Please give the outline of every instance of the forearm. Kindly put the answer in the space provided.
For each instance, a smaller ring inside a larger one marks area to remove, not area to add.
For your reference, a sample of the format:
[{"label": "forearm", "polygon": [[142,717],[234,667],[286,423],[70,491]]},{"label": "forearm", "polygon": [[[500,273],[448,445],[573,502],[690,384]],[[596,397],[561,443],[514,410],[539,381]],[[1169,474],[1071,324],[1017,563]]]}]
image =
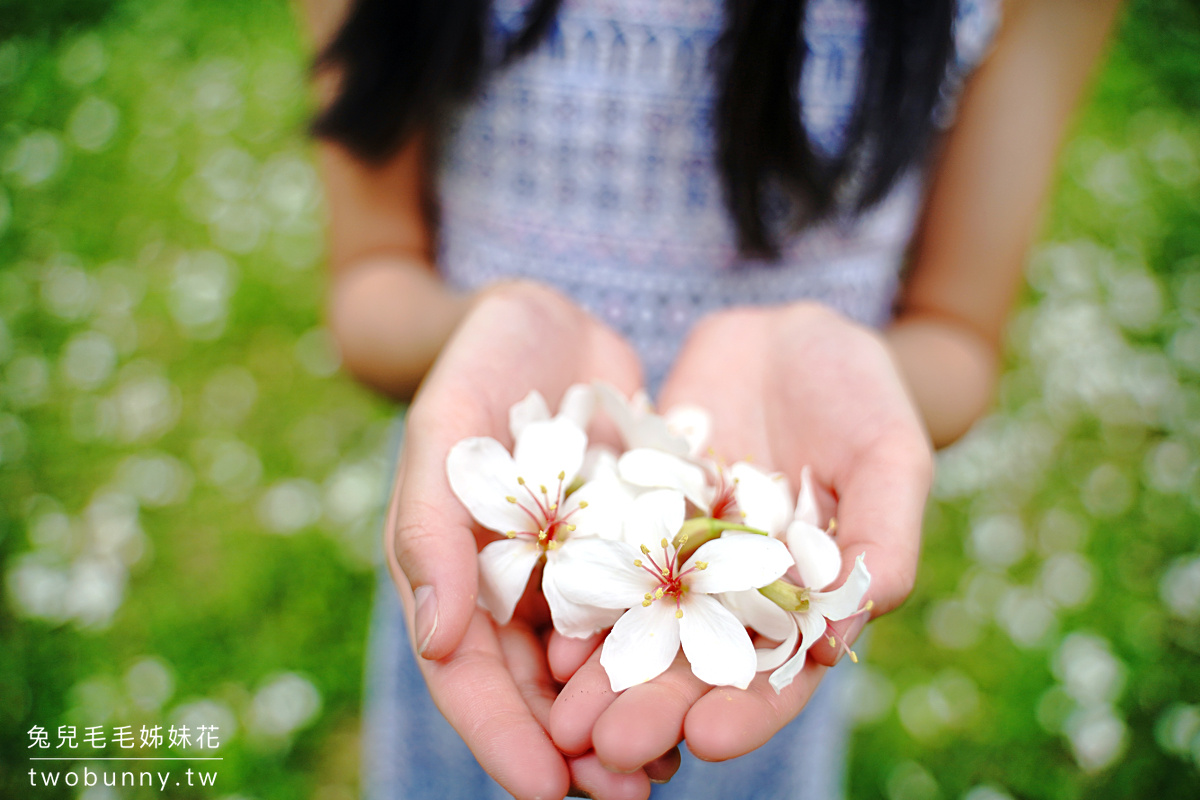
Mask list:
[{"label": "forearm", "polygon": [[410,398],[469,307],[471,296],[451,290],[425,265],[399,255],[380,255],[368,258],[337,275],[331,289],[328,313],[329,323],[346,369],[362,382],[396,399],[406,400]]},{"label": "forearm", "polygon": [[998,370],[998,350],[978,332],[950,318],[929,313],[909,312],[899,316],[885,334],[898,367],[906,382],[913,400],[924,421],[932,443],[939,448],[950,444],[963,435],[988,408],[994,392]]}]

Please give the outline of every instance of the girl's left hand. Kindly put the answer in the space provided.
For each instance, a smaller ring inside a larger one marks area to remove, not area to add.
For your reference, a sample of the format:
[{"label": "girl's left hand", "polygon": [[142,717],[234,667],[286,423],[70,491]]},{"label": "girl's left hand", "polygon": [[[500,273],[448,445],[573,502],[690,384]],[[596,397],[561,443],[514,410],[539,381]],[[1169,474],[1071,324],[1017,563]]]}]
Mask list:
[{"label": "girl's left hand", "polygon": [[[836,504],[837,540],[844,557],[839,586],[862,553],[872,576],[873,617],[897,607],[911,591],[916,572],[922,516],[932,477],[932,452],[924,427],[882,336],[814,303],[724,311],[706,318],[693,332],[661,394],[663,409],[681,403],[701,404],[713,413],[713,446],[717,456],[730,461],[751,458],[758,467],[784,472],[797,488],[803,467],[811,466],[814,480]],[[581,752],[591,747],[604,765],[619,772],[637,769],[685,740],[692,753],[703,760],[722,761],[755,750],[797,715],[839,653],[822,641],[810,650],[809,664],[780,695],[768,684],[768,673],[759,673],[747,690],[709,686],[696,679],[682,656],[660,677],[614,696],[596,652],[574,675],[557,699],[551,714],[551,735],[563,752]],[[866,620],[862,617],[833,625],[841,638],[852,644]]]}]

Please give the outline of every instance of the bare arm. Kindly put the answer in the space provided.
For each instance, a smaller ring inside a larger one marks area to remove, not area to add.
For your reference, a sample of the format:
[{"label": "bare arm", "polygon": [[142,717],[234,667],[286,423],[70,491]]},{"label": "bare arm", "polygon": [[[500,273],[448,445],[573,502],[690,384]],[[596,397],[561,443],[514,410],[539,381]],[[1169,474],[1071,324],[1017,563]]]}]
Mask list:
[{"label": "bare arm", "polygon": [[[409,400],[470,305],[470,296],[450,290],[438,277],[433,266],[432,240],[422,201],[425,194],[425,146],[418,135],[387,162],[377,166],[364,163],[335,143],[320,144],[320,162],[329,210],[330,282],[328,293],[328,322],[347,369],[360,381],[396,399]],[[321,47],[333,36],[345,13],[348,0],[302,0],[302,11],[315,48]],[[317,91],[326,101],[336,88],[336,75],[318,75]]]},{"label": "bare arm", "polygon": [[961,102],[958,121],[941,154],[898,316],[887,336],[936,446],[948,444],[961,436],[986,409],[993,395],[1004,326],[1019,287],[1025,254],[1039,222],[1041,205],[1054,173],[1054,166],[1064,134],[1103,47],[1119,6],[1119,0],[1020,0],[1006,3],[1004,23],[993,52],[973,78]]}]

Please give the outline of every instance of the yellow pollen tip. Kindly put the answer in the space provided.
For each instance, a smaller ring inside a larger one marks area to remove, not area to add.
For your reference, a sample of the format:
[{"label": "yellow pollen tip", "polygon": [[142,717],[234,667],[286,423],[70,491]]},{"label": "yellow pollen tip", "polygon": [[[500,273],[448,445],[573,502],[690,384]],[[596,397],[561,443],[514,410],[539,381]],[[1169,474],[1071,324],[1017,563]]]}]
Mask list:
[{"label": "yellow pollen tip", "polygon": [[868,611],[872,610],[875,604],[874,604],[873,600],[868,600],[864,606],[864,610]]},{"label": "yellow pollen tip", "polygon": [[849,653],[849,657],[851,662],[857,664],[859,660],[855,652],[852,649]]},{"label": "yellow pollen tip", "polygon": [[514,504],[517,502],[515,497],[513,496],[506,496],[506,501],[510,503]]},{"label": "yellow pollen tip", "polygon": [[833,535],[837,529],[837,522],[836,518],[831,518],[828,525],[827,532],[829,535]]},{"label": "yellow pollen tip", "polygon": [[677,609],[675,613],[676,618],[678,619],[682,618],[683,614],[682,610],[681,609]]},{"label": "yellow pollen tip", "polygon": [[552,511],[556,511],[558,506],[557,503],[554,503],[549,506],[549,510]]},{"label": "yellow pollen tip", "polygon": [[547,538],[547,534],[544,530],[540,530],[538,533],[538,537],[539,541],[543,541]]},{"label": "yellow pollen tip", "polygon": [[525,485],[525,479],[522,477],[518,476],[517,480],[519,485]]},{"label": "yellow pollen tip", "polygon": [[661,547],[665,549],[668,547],[668,542],[666,538],[662,538],[660,544]]},{"label": "yellow pollen tip", "polygon": [[681,547],[687,543],[688,539],[688,534],[684,533],[679,536],[679,543]]},{"label": "yellow pollen tip", "polygon": [[828,642],[831,647],[836,647],[836,638],[833,636],[828,636],[827,639]]},{"label": "yellow pollen tip", "polygon": [[655,599],[658,599],[662,597],[664,593],[662,588],[660,587],[655,590],[654,595]]},{"label": "yellow pollen tip", "polygon": [[670,573],[669,569],[665,568],[661,568],[661,574],[665,577],[669,577]]},{"label": "yellow pollen tip", "polygon": [[548,494],[546,487],[543,485],[539,485],[539,488],[542,494]]},{"label": "yellow pollen tip", "polygon": [[651,593],[646,593],[644,596],[644,600],[650,601],[654,598],[653,597]]},{"label": "yellow pollen tip", "polygon": [[576,530],[577,526],[573,524],[568,524],[566,527],[569,532],[573,532]]},{"label": "yellow pollen tip", "polygon": [[740,514],[741,518],[744,519],[748,516],[746,511],[741,511]]},{"label": "yellow pollen tip", "polygon": [[645,555],[649,555],[649,550],[647,546],[643,544],[641,545],[640,546],[641,552]]},{"label": "yellow pollen tip", "polygon": [[586,501],[582,501],[578,504],[580,509],[584,509],[588,507],[588,502]]},{"label": "yellow pollen tip", "polygon": [[561,547],[562,543],[556,540],[554,541],[550,541],[547,546],[549,550],[555,550]]},{"label": "yellow pollen tip", "polygon": [[564,480],[565,478],[565,471],[560,471],[560,472],[557,477],[560,481]]},{"label": "yellow pollen tip", "polygon": [[699,561],[701,562],[696,562],[696,568],[700,570],[705,570],[708,566],[708,562]]},{"label": "yellow pollen tip", "polygon": [[643,600],[642,605],[644,607],[648,607],[650,606],[652,601],[650,600]]},{"label": "yellow pollen tip", "polygon": [[505,534],[507,538],[511,539],[516,537],[516,532],[514,531],[509,531]]},{"label": "yellow pollen tip", "polygon": [[643,566],[643,562],[639,559],[635,559],[634,564],[634,566],[639,568]]}]

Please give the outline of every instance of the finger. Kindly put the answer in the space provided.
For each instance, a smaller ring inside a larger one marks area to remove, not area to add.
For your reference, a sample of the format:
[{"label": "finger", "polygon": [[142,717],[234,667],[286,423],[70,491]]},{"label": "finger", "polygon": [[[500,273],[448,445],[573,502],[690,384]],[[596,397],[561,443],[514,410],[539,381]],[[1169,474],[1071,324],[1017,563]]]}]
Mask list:
[{"label": "finger", "polygon": [[[901,604],[912,590],[918,565],[923,515],[932,479],[932,456],[922,437],[918,433],[896,430],[854,462],[848,474],[838,486],[839,497],[835,538],[843,554],[842,571],[834,586],[841,585],[854,566],[856,558],[861,555],[871,576],[871,583],[866,598],[871,604],[870,618],[889,612]],[[846,654],[867,620],[867,614],[832,623],[831,630],[837,644],[832,645],[823,638],[809,653],[818,663],[831,665]]]},{"label": "finger", "polygon": [[444,658],[458,646],[474,612],[478,590],[477,546],[468,512],[452,494],[445,476],[445,450],[414,432],[406,444],[394,506],[389,518],[385,539],[388,566],[398,586],[410,618],[414,649],[426,659]]},{"label": "finger", "polygon": [[576,756],[592,749],[592,733],[595,722],[616,698],[606,672],[599,662],[600,650],[596,649],[583,665],[576,671],[560,692],[551,711],[549,731],[554,742],[563,753]]},{"label": "finger", "polygon": [[555,679],[561,683],[566,684],[592,654],[603,640],[603,635],[599,634],[583,639],[579,639],[563,636],[553,631],[548,638],[547,655],[551,673]]},{"label": "finger", "polygon": [[681,653],[665,672],[649,682],[632,687],[622,692],[598,718],[592,732],[592,745],[600,759],[609,769],[625,772],[640,768],[675,747],[682,738],[684,721],[689,709],[712,688],[694,675],[686,659]]},{"label": "finger", "polygon": [[517,798],[564,797],[570,783],[567,765],[526,701],[529,696],[540,709],[546,690],[544,665],[539,669],[529,641],[515,636],[499,641],[494,626],[483,611],[476,612],[459,647],[444,660],[420,662],[431,695],[439,709],[463,739],[485,771]]},{"label": "finger", "polygon": [[[521,694],[534,717],[543,728],[548,727],[551,708],[558,690],[550,675],[539,637],[524,624],[513,624],[497,629],[503,657]],[[587,754],[581,757],[567,760],[572,787],[581,790],[596,800],[643,800],[649,795],[649,779],[643,770],[632,774],[615,774],[604,769],[594,754]]]},{"label": "finger", "polygon": [[664,784],[670,781],[681,766],[681,753],[677,746],[670,749],[666,753],[646,764],[644,769],[651,783]]},{"label": "finger", "polygon": [[763,745],[798,714],[808,701],[825,671],[825,667],[809,663],[782,692],[776,693],[769,683],[767,673],[759,673],[745,691],[730,687],[716,687],[698,700],[687,714],[684,724],[684,733],[688,748],[698,758],[708,761],[721,761],[741,756]]},{"label": "finger", "polygon": [[632,774],[619,774],[607,771],[593,752],[569,760],[571,780],[574,788],[582,791],[595,800],[646,800],[650,794],[650,780],[642,769]]}]

